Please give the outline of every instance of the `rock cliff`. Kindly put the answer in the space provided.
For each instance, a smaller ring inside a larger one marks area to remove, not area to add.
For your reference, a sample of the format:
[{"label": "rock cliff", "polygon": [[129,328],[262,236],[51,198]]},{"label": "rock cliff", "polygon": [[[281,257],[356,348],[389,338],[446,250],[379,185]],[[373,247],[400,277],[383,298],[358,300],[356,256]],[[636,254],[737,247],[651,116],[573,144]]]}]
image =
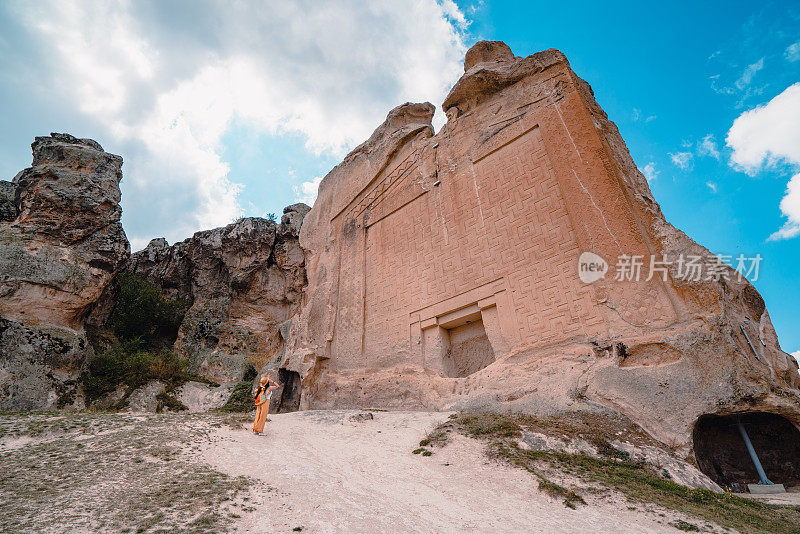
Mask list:
[{"label": "rock cliff", "polygon": [[[308,408],[349,407],[506,410],[546,414],[578,409],[622,412],[661,440],[709,465],[718,465],[723,481],[734,462],[697,449],[696,443],[716,441],[708,436],[730,433],[736,414],[773,414],[800,424],[800,378],[795,360],[782,351],[762,298],[747,280],[667,222],[615,126],[599,106],[589,85],[572,71],[564,54],[551,49],[524,58],[516,57],[503,42],[479,42],[466,54],[465,71],[444,102],[447,124],[434,135],[431,104],[406,104],[391,111],[383,124],[321,181],[317,200],[302,228],[299,241],[306,253],[308,284],[304,305],[290,332],[285,368],[296,371],[302,379],[302,405]],[[585,252],[605,263],[606,274],[586,281],[579,276]],[[767,424],[752,423],[764,449],[772,442]],[[686,263],[696,256],[703,266],[699,277],[687,276]],[[639,273],[618,269],[633,258],[642,264]],[[713,431],[697,422],[711,418]]]},{"label": "rock cliff", "polygon": [[120,222],[121,210],[119,205],[122,158],[105,152],[96,141],[75,138],[66,134],[51,134],[51,137],[37,137],[32,145],[33,165],[22,171],[10,182],[0,182],[0,409],[39,409],[54,406],[60,398],[66,398],[73,389],[83,362],[92,352],[83,330],[84,319],[118,270],[129,257],[130,247]]},{"label": "rock cliff", "polygon": [[280,224],[261,218],[245,218],[225,227],[196,233],[193,237],[171,246],[162,238],[152,240],[145,249],[132,255],[126,269],[154,283],[166,296],[191,303],[179,331],[175,348],[190,358],[190,370],[217,382],[228,383],[240,380],[249,363],[259,367],[281,355],[283,346],[279,325],[290,319],[299,307],[306,280],[304,258],[297,239],[303,219],[310,208],[304,204],[296,204],[285,208]]}]

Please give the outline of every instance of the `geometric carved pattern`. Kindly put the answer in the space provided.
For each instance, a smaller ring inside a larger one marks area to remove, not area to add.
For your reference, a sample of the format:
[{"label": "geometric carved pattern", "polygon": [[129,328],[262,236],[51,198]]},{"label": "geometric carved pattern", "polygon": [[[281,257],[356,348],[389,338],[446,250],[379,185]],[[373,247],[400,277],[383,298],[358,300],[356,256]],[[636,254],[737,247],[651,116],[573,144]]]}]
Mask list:
[{"label": "geometric carved pattern", "polygon": [[358,195],[352,204],[349,210],[345,210],[344,217],[345,223],[354,218],[358,218],[369,208],[375,207],[384,198],[384,194],[403,178],[411,173],[417,166],[417,162],[418,154],[416,150],[410,153],[404,160],[399,163],[381,179],[374,182]]},{"label": "geometric carved pattern", "polygon": [[365,350],[373,354],[380,349],[389,357],[395,350],[386,350],[388,343],[399,351],[408,350],[408,320],[410,312],[453,297],[499,278],[507,279],[521,340],[531,342],[557,340],[578,334],[589,334],[602,328],[603,321],[594,305],[590,288],[582,285],[577,276],[578,245],[538,127],[534,127],[487,154],[471,168],[456,170],[453,174],[441,176],[441,185],[367,228],[365,259]]}]

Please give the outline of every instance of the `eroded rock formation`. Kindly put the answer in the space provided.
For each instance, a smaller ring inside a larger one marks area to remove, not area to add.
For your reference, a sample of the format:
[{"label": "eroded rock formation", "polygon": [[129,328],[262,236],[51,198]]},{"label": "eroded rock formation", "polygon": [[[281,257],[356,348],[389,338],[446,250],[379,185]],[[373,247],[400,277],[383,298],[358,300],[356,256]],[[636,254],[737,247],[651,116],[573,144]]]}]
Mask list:
[{"label": "eroded rock formation", "polygon": [[[443,103],[448,123],[434,135],[431,104],[405,104],[391,111],[383,124],[322,180],[317,200],[303,225],[299,240],[306,253],[308,286],[301,314],[292,324],[285,367],[298,372],[302,380],[302,405],[307,408],[374,407],[413,409],[485,409],[550,413],[573,409],[618,410],[660,439],[690,454],[693,427],[701,415],[761,411],[779,414],[800,423],[797,364],[781,349],[763,300],[753,286],[728,267],[719,267],[717,276],[687,279],[677,258],[712,254],[666,221],[616,128],[596,102],[590,86],[572,71],[564,54],[552,49],[519,59],[503,42],[480,42],[467,53],[464,73]],[[613,268],[623,256],[669,261],[660,274],[635,280],[615,277]],[[579,258],[585,251],[603,258],[613,270],[591,284],[578,277]]]},{"label": "eroded rock formation", "polygon": [[193,372],[222,383],[238,381],[250,363],[260,367],[282,355],[283,343],[279,325],[291,318],[298,308],[306,280],[303,254],[297,240],[304,216],[311,209],[303,203],[286,207],[280,224],[261,218],[245,218],[225,227],[196,233],[193,237],[171,246],[162,238],[152,240],[145,249],[132,255],[127,270],[150,280],[168,297],[185,301],[191,304],[180,328],[175,348],[190,357]]},{"label": "eroded rock formation", "polygon": [[32,145],[33,165],[21,172],[10,182],[0,182],[0,409],[31,409],[52,407],[73,389],[83,361],[93,352],[83,331],[83,320],[116,272],[129,256],[130,248],[120,222],[121,210],[119,204],[122,157],[104,152],[96,141],[75,138],[66,134],[51,134],[51,137],[37,137]]}]

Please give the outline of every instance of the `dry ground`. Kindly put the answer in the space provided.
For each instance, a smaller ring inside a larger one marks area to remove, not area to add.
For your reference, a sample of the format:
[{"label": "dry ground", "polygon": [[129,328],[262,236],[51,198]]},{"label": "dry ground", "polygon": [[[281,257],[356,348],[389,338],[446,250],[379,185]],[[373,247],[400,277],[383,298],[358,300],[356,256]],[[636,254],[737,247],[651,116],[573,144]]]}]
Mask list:
[{"label": "dry ground", "polygon": [[486,457],[484,442],[454,433],[444,447],[433,447],[433,455],[412,454],[422,439],[450,415],[445,413],[320,411],[272,415],[265,436],[252,435],[245,417],[214,414],[51,414],[0,415],[0,532],[296,532],[329,533],[351,532],[679,532],[674,526],[721,532],[720,527],[656,506],[632,503],[619,493],[608,490],[580,491],[587,504],[567,509],[561,497],[552,497],[540,490],[538,480],[526,471]]},{"label": "dry ground", "polygon": [[[373,419],[362,420],[351,411],[311,411],[272,416],[264,437],[226,427],[216,429],[201,455],[213,468],[232,476],[249,476],[262,482],[254,488],[257,511],[240,519],[236,526],[247,532],[290,532],[297,527],[312,533],[365,532],[609,532],[678,532],[669,522],[687,521],[707,531],[720,530],[685,515],[653,507],[635,507],[619,494],[604,490],[584,497],[589,505],[568,509],[561,498],[550,497],[539,489],[538,480],[527,472],[486,458],[482,442],[460,435],[453,435],[448,445],[427,456],[412,454],[426,434],[448,418],[448,413],[394,412],[371,412]],[[277,491],[262,491],[259,487],[277,488]]]}]

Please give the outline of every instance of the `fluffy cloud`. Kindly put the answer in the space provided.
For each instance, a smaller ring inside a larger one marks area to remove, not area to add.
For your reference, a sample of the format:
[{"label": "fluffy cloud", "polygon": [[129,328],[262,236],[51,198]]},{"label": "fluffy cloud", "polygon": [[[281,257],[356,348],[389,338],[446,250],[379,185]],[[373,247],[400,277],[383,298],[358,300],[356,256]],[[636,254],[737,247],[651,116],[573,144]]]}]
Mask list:
[{"label": "fluffy cloud", "polygon": [[323,177],[316,177],[312,180],[303,182],[298,186],[296,184],[293,188],[298,202],[302,202],[310,206],[313,206],[317,196],[319,185]]},{"label": "fluffy cloud", "polygon": [[800,364],[800,350],[797,351],[793,352],[791,354]]},{"label": "fluffy cloud", "polygon": [[[734,121],[726,137],[726,143],[732,150],[731,163],[734,167],[751,175],[755,175],[764,168],[775,168],[783,164],[795,169],[800,168],[800,102],[800,82],[792,85],[767,103],[743,113]],[[783,227],[770,236],[771,240],[790,238],[800,234],[800,174],[796,173],[788,182],[786,192],[780,204],[781,211],[787,219]]]},{"label": "fluffy cloud", "polygon": [[[42,55],[32,67],[54,88],[52,95],[92,118],[100,127],[99,141],[110,138],[126,158],[124,200],[129,231],[135,246],[146,242],[147,232],[159,227],[172,242],[199,229],[222,225],[242,214],[237,195],[241,187],[228,179],[229,167],[223,158],[223,139],[234,124],[253,134],[302,135],[309,153],[341,155],[367,137],[393,106],[406,101],[430,101],[439,104],[461,72],[467,20],[452,0],[378,1],[365,4],[352,0],[321,3],[306,1],[269,4],[269,8],[254,0],[229,4],[206,0],[193,2],[117,3],[53,1],[15,4],[12,10],[18,20],[41,45]],[[299,188],[310,199],[306,182]]]},{"label": "fluffy cloud", "polygon": [[[796,83],[765,104],[744,112],[734,121],[725,140],[726,144],[734,150],[731,156],[731,165],[751,175],[755,175],[764,168],[774,168],[780,165],[788,165],[796,170],[800,165],[800,97],[800,83]],[[786,192],[780,204],[781,211],[787,219],[783,226],[769,237],[770,240],[785,239],[800,235],[800,174],[795,174],[788,182]]]},{"label": "fluffy cloud", "polygon": [[693,164],[693,156],[691,152],[678,152],[676,153],[669,153],[672,163],[682,170],[688,170],[692,168]]}]

